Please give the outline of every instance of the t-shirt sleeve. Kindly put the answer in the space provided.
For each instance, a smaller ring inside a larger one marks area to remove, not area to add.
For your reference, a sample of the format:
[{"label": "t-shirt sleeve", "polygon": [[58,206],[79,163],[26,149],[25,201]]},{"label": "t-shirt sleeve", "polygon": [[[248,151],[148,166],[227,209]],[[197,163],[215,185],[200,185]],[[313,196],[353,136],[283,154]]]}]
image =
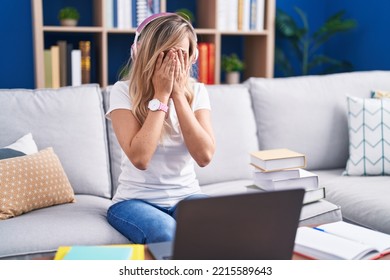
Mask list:
[{"label": "t-shirt sleeve", "polygon": [[194,87],[194,95],[193,110],[194,112],[201,109],[206,109],[211,110],[211,108],[209,96],[208,92],[204,84],[202,83],[196,83]]},{"label": "t-shirt sleeve", "polygon": [[132,105],[130,100],[128,91],[129,89],[129,85],[128,81],[117,81],[112,87],[110,91],[110,99],[109,108],[105,115],[107,119],[110,119],[110,114],[113,110],[120,109],[125,109],[130,110],[132,109]]}]

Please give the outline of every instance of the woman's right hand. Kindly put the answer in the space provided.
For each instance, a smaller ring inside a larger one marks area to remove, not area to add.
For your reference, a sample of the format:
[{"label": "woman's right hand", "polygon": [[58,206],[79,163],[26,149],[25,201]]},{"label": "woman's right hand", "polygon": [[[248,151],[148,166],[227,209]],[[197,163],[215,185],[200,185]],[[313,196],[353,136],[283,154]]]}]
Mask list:
[{"label": "woman's right hand", "polygon": [[160,95],[160,94],[165,96],[170,97],[173,88],[174,80],[174,76],[175,66],[177,58],[177,54],[173,50],[169,50],[167,54],[164,57],[164,52],[161,52],[158,57],[156,62],[152,80],[153,85],[155,94]]}]

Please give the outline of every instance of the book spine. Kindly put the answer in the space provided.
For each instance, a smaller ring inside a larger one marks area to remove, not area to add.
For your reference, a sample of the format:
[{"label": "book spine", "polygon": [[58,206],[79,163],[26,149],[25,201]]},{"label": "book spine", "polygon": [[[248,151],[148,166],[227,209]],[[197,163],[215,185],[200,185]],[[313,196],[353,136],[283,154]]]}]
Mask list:
[{"label": "book spine", "polygon": [[113,26],[114,28],[118,28],[118,0],[112,0],[113,2]]},{"label": "book spine", "polygon": [[81,85],[81,51],[77,49],[73,49],[71,53],[72,67],[72,86],[77,86]]},{"label": "book spine", "polygon": [[250,20],[251,4],[251,0],[244,0],[243,5],[243,17],[242,22],[243,20],[242,26],[242,30],[245,31],[249,31],[250,29]]},{"label": "book spine", "polygon": [[114,5],[113,1],[115,0],[105,0],[105,9],[106,9],[105,13],[106,19],[106,23],[105,23],[107,28],[113,28],[114,26]]},{"label": "book spine", "polygon": [[214,84],[215,82],[215,47],[214,43],[208,43],[208,70],[207,72],[208,76],[207,83],[210,84]]},{"label": "book spine", "polygon": [[62,87],[67,85],[67,42],[63,40],[59,40],[61,41],[57,41],[57,45],[59,46],[59,50],[60,66],[60,86]]},{"label": "book spine", "polygon": [[51,88],[52,86],[52,72],[51,55],[51,51],[50,49],[46,49],[45,51],[44,49],[44,56],[45,82],[45,87],[47,88]]},{"label": "book spine", "polygon": [[147,12],[147,0],[134,0],[137,1],[136,13],[137,15],[137,26],[141,24],[143,20],[147,18],[148,13]]},{"label": "book spine", "polygon": [[199,56],[198,61],[198,80],[200,83],[204,83],[207,84],[208,82],[208,43],[203,42],[199,42],[201,43],[198,43]]},{"label": "book spine", "polygon": [[250,30],[256,30],[257,11],[257,0],[250,0]]},{"label": "book spine", "polygon": [[59,46],[57,45],[53,45],[55,46],[51,46],[51,55],[52,75],[52,87],[55,88],[59,88],[60,86],[60,65],[59,50]]},{"label": "book spine", "polygon": [[80,41],[79,44],[79,48],[81,51],[81,68],[82,76],[81,74],[82,80],[82,84],[86,84],[90,83],[90,79],[91,61],[90,52],[91,46],[91,42],[89,41]]},{"label": "book spine", "polygon": [[256,30],[259,31],[263,31],[264,29],[264,20],[265,4],[265,0],[257,0],[256,20]]},{"label": "book spine", "polygon": [[244,9],[244,1],[246,0],[238,0],[238,4],[237,17],[237,29],[239,30],[243,30],[243,25]]},{"label": "book spine", "polygon": [[67,45],[67,70],[66,68],[67,74],[67,78],[66,85],[68,86],[72,85],[72,58],[71,54],[73,49],[73,44],[69,43]]}]

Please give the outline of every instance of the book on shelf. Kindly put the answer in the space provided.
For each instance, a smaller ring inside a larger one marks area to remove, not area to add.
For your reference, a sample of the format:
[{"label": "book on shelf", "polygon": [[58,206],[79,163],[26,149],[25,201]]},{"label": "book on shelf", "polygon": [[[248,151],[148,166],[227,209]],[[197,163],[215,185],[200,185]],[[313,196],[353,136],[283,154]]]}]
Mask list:
[{"label": "book on shelf", "polygon": [[49,49],[45,49],[44,52],[44,65],[45,87],[47,88],[51,88],[52,86],[52,74],[51,55],[51,50]]},{"label": "book on shelf", "polygon": [[254,8],[253,8],[255,11],[255,19],[253,20],[255,23],[254,30],[259,31],[263,31],[264,29],[264,24],[265,16],[264,18],[265,12],[265,0],[255,0],[256,3]]},{"label": "book on shelf", "polygon": [[86,84],[90,83],[91,67],[91,58],[90,54],[91,50],[91,42],[89,41],[80,41],[79,44],[79,48],[81,52],[81,80],[82,84]]},{"label": "book on shelf", "polygon": [[139,26],[148,16],[148,0],[134,0],[132,1],[136,1],[136,16],[137,26]]},{"label": "book on shelf", "polygon": [[75,49],[71,51],[71,74],[72,86],[77,86],[81,85],[81,75],[82,77],[81,70],[81,51],[77,49]]},{"label": "book on shelf", "polygon": [[[305,192],[303,200],[303,204],[307,204],[315,202],[325,198],[325,187],[319,187],[315,189],[309,189],[305,190]],[[250,185],[248,186],[247,187],[247,191],[249,192],[268,191],[256,185]]]},{"label": "book on shelf", "polygon": [[77,246],[61,246],[58,248],[54,258],[54,260],[144,260],[144,245],[140,244],[120,244],[118,245],[107,245],[95,246],[91,245]]},{"label": "book on shelf", "polygon": [[113,28],[114,26],[114,0],[106,0],[105,2],[105,6],[104,8],[105,12],[106,26],[108,28]]},{"label": "book on shelf", "polygon": [[332,260],[339,259],[351,260],[366,259],[377,259],[387,254],[390,254],[390,235],[352,224],[342,221],[326,224],[314,228],[308,227],[298,227],[295,243],[294,252],[305,256],[314,259]]},{"label": "book on shelf", "polygon": [[217,11],[217,26],[218,30],[225,31],[264,31],[264,25],[265,0],[227,0],[223,2],[218,2]]},{"label": "book on shelf", "polygon": [[250,29],[250,19],[251,5],[251,1],[253,0],[238,0],[238,15],[237,19],[238,19],[237,25],[237,29],[241,31],[249,31]]},{"label": "book on shelf", "polygon": [[208,43],[208,59],[207,64],[208,62],[207,79],[207,84],[214,84],[215,82],[215,47],[214,43]]},{"label": "book on shelf", "polygon": [[215,67],[215,47],[214,43],[204,42],[199,42],[198,44],[198,48],[199,54],[197,64],[197,80],[202,83],[207,84],[214,84],[215,82],[215,73],[214,69]]},{"label": "book on shelf", "polygon": [[72,84],[72,58],[73,44],[69,43],[67,43],[66,52],[66,84],[67,86],[71,86]]},{"label": "book on shelf", "polygon": [[60,86],[62,87],[67,86],[67,41],[63,40],[60,40],[56,42],[59,47],[59,56],[60,62],[59,60],[60,70]]},{"label": "book on shelf", "polygon": [[[254,184],[263,189],[268,190],[278,190],[295,188],[314,189],[319,188],[319,180],[318,175],[310,171],[300,168],[296,170],[298,170],[298,176],[289,178],[283,178],[283,179],[275,177],[276,178],[262,179],[262,172],[254,172]],[[272,175],[273,172],[263,172],[268,174],[266,175]]]},{"label": "book on shelf", "polygon": [[302,168],[306,167],[306,157],[304,154],[290,150],[285,148],[279,149],[274,149],[255,151],[250,154],[250,163],[257,168],[264,171],[273,171],[286,169],[293,168]]},{"label": "book on shelf", "polygon": [[59,88],[60,86],[60,58],[59,47],[58,45],[54,45],[50,47],[51,53],[51,65],[52,75],[51,73],[52,79],[52,88]]}]

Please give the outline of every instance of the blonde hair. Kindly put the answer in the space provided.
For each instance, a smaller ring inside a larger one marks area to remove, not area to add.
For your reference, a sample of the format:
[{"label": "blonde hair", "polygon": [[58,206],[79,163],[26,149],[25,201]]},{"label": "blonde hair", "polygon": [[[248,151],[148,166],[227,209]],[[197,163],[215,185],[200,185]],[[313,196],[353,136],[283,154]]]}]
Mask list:
[{"label": "blonde hair", "polygon": [[[189,59],[190,63],[194,59],[197,41],[195,32],[191,24],[179,15],[174,14],[154,19],[142,30],[139,42],[137,48],[137,53],[134,59],[129,61],[128,65],[129,69],[128,75],[123,80],[129,80],[129,96],[132,101],[132,110],[133,114],[140,124],[143,124],[148,113],[148,102],[154,97],[154,90],[152,80],[155,64],[159,54],[174,47],[185,38],[189,38]],[[193,90],[190,84],[189,78],[185,89],[185,95],[190,105],[193,100]]]}]

